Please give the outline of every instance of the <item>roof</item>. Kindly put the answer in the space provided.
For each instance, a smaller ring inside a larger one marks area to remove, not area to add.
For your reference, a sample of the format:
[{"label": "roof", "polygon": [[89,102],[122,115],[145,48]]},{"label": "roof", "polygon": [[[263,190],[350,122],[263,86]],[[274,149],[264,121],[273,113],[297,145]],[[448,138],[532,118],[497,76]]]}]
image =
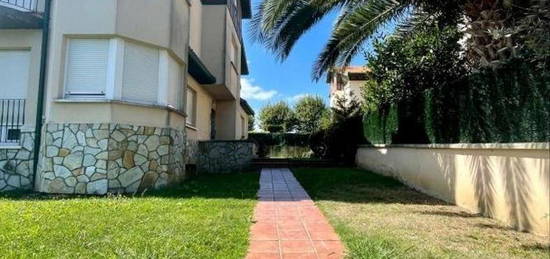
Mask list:
[{"label": "roof", "polygon": [[251,107],[246,100],[241,98],[240,100],[240,104],[244,111],[249,115],[254,116],[255,114],[254,110]]},{"label": "roof", "polygon": [[372,71],[370,69],[363,66],[347,66],[345,67],[336,67],[332,69],[328,74],[327,72],[327,83],[331,83],[335,73],[337,73],[341,75],[346,75],[349,77],[351,77],[350,80],[366,80],[367,73]]},{"label": "roof", "polygon": [[[250,19],[252,16],[252,11],[251,4],[250,0],[241,0],[241,6],[240,4],[242,16],[243,19]],[[228,4],[228,0],[203,0],[201,1],[203,4],[212,5],[226,5]]]},{"label": "roof", "polygon": [[217,81],[215,77],[208,69],[201,60],[195,52],[190,48],[189,49],[188,53],[189,51],[188,57],[189,61],[188,72],[198,83],[203,84],[213,84]]},{"label": "roof", "polygon": [[249,75],[249,70],[248,63],[246,55],[246,50],[245,52],[244,43],[241,48],[241,75]]},{"label": "roof", "polygon": [[241,4],[242,18],[245,19],[250,19],[252,16],[252,11],[251,4],[250,0],[241,0]]}]

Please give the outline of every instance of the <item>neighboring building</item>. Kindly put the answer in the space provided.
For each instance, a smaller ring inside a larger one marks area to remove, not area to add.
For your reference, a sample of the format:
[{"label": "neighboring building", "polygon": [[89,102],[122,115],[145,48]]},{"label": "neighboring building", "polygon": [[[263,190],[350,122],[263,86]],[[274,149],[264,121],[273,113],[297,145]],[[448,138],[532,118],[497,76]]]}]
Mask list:
[{"label": "neighboring building", "polygon": [[365,67],[351,66],[341,68],[333,68],[331,72],[328,73],[327,78],[327,82],[330,86],[330,106],[335,107],[338,99],[344,99],[348,103],[353,99],[359,102],[363,102],[362,93],[362,86],[366,83],[367,77],[367,72]]},{"label": "neighboring building", "polygon": [[[0,144],[0,191],[16,189],[33,189],[41,192],[103,194],[109,192],[128,192],[161,187],[184,179],[186,165],[195,163],[198,140],[238,140],[247,138],[246,128],[248,116],[252,111],[240,97],[240,75],[248,73],[242,37],[241,19],[251,18],[250,0],[51,0],[48,46],[47,52],[42,51],[42,28],[48,0],[0,0]],[[37,113],[42,119],[37,170],[33,171],[35,129]],[[40,84],[41,56],[46,55],[44,84]],[[39,105],[40,89],[44,89],[43,106]]]}]

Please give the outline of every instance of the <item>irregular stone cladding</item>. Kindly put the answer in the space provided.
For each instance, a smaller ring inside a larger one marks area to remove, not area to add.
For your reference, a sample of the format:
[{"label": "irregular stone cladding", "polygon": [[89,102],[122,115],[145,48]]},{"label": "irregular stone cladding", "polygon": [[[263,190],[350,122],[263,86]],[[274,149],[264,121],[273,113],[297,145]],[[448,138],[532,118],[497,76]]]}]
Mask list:
[{"label": "irregular stone cladding", "polygon": [[253,142],[245,141],[203,141],[199,143],[198,154],[197,171],[200,173],[216,173],[221,174],[241,171],[247,169],[252,163],[254,146]]},{"label": "irregular stone cladding", "polygon": [[158,189],[185,179],[186,142],[185,132],[169,128],[161,128],[116,124],[46,124],[44,132],[44,139],[40,152],[39,174],[37,178],[38,191],[46,193],[77,194],[134,193],[150,189]]},{"label": "irregular stone cladding", "polygon": [[187,142],[187,155],[188,153],[187,160],[187,164],[192,164],[196,165],[198,160],[199,150],[199,141],[190,139],[188,139]]},{"label": "irregular stone cladding", "polygon": [[21,138],[20,147],[12,148],[0,147],[0,192],[16,190],[32,190],[32,178],[34,137],[34,132],[21,132]]}]

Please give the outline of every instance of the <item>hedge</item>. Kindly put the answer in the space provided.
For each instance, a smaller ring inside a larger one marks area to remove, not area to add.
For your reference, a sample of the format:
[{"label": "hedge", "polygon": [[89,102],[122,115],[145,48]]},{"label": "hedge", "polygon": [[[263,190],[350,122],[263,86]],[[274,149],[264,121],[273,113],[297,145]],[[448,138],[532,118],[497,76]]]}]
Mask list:
[{"label": "hedge", "polygon": [[[409,103],[402,103],[391,108],[389,112],[372,112],[364,116],[364,133],[370,143],[376,144],[443,143],[500,143],[523,142],[548,142],[550,135],[550,72],[538,70],[530,64],[521,60],[515,60],[495,71],[491,70],[478,72],[444,87],[427,90],[423,95],[414,100],[416,106]],[[414,131],[420,126],[423,132]]]}]

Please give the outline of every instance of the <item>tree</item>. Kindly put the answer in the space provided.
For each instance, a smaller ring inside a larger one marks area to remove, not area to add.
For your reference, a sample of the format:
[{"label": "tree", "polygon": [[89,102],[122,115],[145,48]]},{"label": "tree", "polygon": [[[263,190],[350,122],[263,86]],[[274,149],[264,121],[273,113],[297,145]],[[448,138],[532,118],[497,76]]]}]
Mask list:
[{"label": "tree", "polygon": [[423,0],[297,0],[293,1],[285,0],[262,0],[252,21],[254,37],[272,50],[283,60],[287,57],[298,40],[313,26],[324,17],[335,10],[339,10],[340,14],[336,21],[329,39],[317,60],[313,70],[314,79],[319,80],[328,70],[337,65],[348,65],[353,57],[362,51],[363,43],[377,34],[381,28],[390,23],[396,23],[398,31],[405,32],[414,28],[415,24],[422,23],[428,20],[437,20],[440,25],[452,24],[456,25],[461,17],[461,7],[466,0],[445,1]]},{"label": "tree", "polygon": [[254,131],[255,129],[255,116],[253,115],[249,115],[248,124],[248,131]]},{"label": "tree", "polygon": [[259,114],[260,126],[263,130],[273,133],[288,132],[293,130],[295,126],[295,114],[286,102],[280,102],[273,104],[269,104],[263,107]]},{"label": "tree", "polygon": [[302,133],[312,133],[320,128],[323,116],[327,112],[327,108],[322,98],[314,96],[306,96],[298,100],[294,107],[297,125],[296,126],[297,130]]}]

